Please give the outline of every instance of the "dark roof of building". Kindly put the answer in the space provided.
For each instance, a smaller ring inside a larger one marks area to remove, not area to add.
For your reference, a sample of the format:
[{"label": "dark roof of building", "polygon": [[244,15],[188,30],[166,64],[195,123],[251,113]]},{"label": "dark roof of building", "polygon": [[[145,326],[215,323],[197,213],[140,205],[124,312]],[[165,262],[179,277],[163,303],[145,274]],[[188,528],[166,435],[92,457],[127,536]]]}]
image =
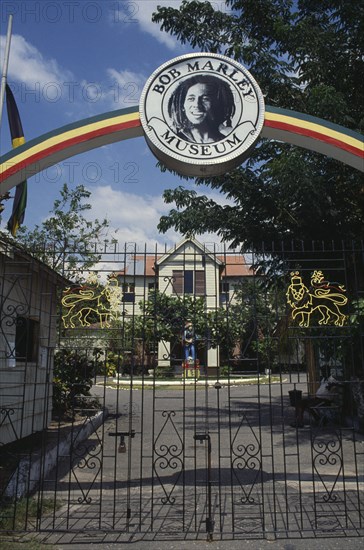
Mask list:
[{"label": "dark roof of building", "polygon": [[[162,256],[150,255],[145,255],[132,255],[130,263],[124,269],[114,274],[117,276],[146,276],[155,277],[155,267],[157,262]],[[253,270],[251,266],[247,264],[243,255],[234,253],[235,254],[216,255],[216,258],[222,265],[221,277],[238,277],[253,276]]]}]

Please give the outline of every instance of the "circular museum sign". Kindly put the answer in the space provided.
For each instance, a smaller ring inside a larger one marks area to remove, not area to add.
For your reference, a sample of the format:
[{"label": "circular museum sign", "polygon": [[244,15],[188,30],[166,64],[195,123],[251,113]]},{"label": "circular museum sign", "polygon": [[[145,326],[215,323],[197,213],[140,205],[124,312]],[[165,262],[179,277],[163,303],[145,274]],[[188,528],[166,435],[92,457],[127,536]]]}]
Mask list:
[{"label": "circular museum sign", "polygon": [[164,64],[155,71],[148,80],[142,92],[140,103],[140,114],[142,126],[149,146],[157,158],[166,166],[184,175],[191,176],[221,175],[239,165],[247,156],[248,152],[254,145],[262,129],[264,121],[264,99],[258,84],[246,69],[238,63],[222,55],[206,53],[198,53],[178,57]]}]

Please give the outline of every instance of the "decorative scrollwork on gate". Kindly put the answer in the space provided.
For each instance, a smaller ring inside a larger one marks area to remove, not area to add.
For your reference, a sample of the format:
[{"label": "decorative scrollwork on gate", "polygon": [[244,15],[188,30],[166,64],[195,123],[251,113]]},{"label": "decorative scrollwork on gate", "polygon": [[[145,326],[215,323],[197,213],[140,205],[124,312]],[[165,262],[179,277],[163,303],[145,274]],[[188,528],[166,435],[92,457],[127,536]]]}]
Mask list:
[{"label": "decorative scrollwork on gate", "polygon": [[[180,436],[173,419],[176,415],[176,411],[168,411],[164,410],[161,415],[165,420],[157,437],[154,444],[154,452],[156,457],[153,464],[153,468],[156,475],[165,495],[160,501],[164,504],[175,504],[175,498],[172,494],[181,476],[183,469],[183,461],[182,456],[184,447],[183,442]],[[168,490],[167,485],[172,487]]]},{"label": "decorative scrollwork on gate", "polygon": [[252,495],[253,489],[260,475],[262,466],[261,457],[261,446],[246,416],[245,412],[238,414],[241,418],[238,428],[233,438],[231,447],[232,455],[232,469],[234,476],[237,480],[244,495],[240,499],[242,504],[255,504],[255,499]]},{"label": "decorative scrollwork on gate", "polygon": [[7,425],[9,430],[13,433],[14,439],[17,440],[19,439],[19,436],[15,427],[14,424],[13,420],[15,420],[18,418],[16,416],[14,417],[16,410],[14,407],[1,407],[0,412],[0,429],[3,425]]},{"label": "decorative scrollwork on gate", "polygon": [[[77,442],[77,436],[74,438],[71,452],[71,457],[72,473],[81,494],[77,499],[78,503],[83,504],[89,504],[93,501],[90,493],[96,482],[101,471],[102,459],[102,442],[96,430],[93,433],[94,439],[81,442]],[[92,472],[92,478],[86,482],[83,473],[84,472]],[[86,416],[83,424],[89,422],[93,423],[93,416]]]},{"label": "decorative scrollwork on gate", "polygon": [[16,354],[15,345],[15,333],[17,328],[24,318],[28,316],[30,312],[31,293],[29,289],[29,278],[28,274],[12,274],[4,278],[1,290],[0,305],[0,338],[2,338],[5,344],[4,348],[5,354],[5,358],[13,362],[15,367]]},{"label": "decorative scrollwork on gate", "polygon": [[337,495],[333,493],[343,467],[342,444],[338,434],[336,432],[330,436],[336,438],[328,440],[329,434],[318,434],[314,437],[312,442],[313,464],[314,471],[317,475],[319,480],[326,492],[323,496],[324,502],[337,502]]}]

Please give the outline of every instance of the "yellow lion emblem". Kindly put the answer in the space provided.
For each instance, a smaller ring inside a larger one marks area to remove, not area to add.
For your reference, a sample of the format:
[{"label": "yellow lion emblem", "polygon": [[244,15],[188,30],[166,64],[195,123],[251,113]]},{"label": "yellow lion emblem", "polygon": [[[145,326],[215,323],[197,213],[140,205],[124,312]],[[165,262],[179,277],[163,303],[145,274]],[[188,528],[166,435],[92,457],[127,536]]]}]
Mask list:
[{"label": "yellow lion emblem", "polygon": [[66,288],[61,301],[62,305],[67,311],[62,316],[63,324],[65,328],[76,328],[76,322],[79,326],[86,327],[91,325],[97,319],[100,324],[101,328],[110,327],[110,321],[117,318],[120,311],[120,304],[122,296],[122,292],[118,285],[117,279],[110,279],[107,283],[101,290],[97,284],[94,288],[92,287]]},{"label": "yellow lion emblem", "polygon": [[298,271],[291,273],[291,282],[286,293],[287,302],[292,309],[292,320],[298,319],[300,327],[306,327],[310,326],[311,315],[316,311],[321,315],[318,321],[318,325],[326,325],[333,324],[337,326],[343,326],[347,317],[340,309],[347,304],[348,299],[345,294],[346,290],[343,285],[335,282],[331,283],[325,280],[322,271],[315,271],[311,277],[311,285],[309,290],[303,283]]}]

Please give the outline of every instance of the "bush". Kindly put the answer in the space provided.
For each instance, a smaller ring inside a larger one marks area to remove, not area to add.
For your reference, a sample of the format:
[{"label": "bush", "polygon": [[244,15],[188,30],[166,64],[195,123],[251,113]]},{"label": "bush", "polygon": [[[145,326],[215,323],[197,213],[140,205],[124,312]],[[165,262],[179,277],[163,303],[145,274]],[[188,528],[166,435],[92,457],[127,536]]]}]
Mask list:
[{"label": "bush", "polygon": [[[96,365],[96,374],[108,377],[114,377],[119,370],[122,363],[122,356],[119,352],[117,353],[112,351],[104,352],[100,349],[94,349],[94,355],[97,354],[95,363]],[[105,353],[105,359],[103,357]]]},{"label": "bush", "polygon": [[169,366],[165,366],[167,367],[158,367],[154,369],[155,378],[161,379],[164,378],[174,378],[174,371],[173,367]]},{"label": "bush", "polygon": [[227,366],[221,366],[219,370],[219,376],[222,377],[227,377],[231,374],[232,370],[231,367]]},{"label": "bush", "polygon": [[90,400],[90,390],[93,384],[93,380],[97,367],[99,356],[100,356],[97,349],[91,357],[84,353],[80,353],[74,350],[62,350],[55,353],[54,366],[53,389],[53,414],[59,416],[71,415],[74,416],[74,406],[86,408],[95,408],[95,400]]}]

